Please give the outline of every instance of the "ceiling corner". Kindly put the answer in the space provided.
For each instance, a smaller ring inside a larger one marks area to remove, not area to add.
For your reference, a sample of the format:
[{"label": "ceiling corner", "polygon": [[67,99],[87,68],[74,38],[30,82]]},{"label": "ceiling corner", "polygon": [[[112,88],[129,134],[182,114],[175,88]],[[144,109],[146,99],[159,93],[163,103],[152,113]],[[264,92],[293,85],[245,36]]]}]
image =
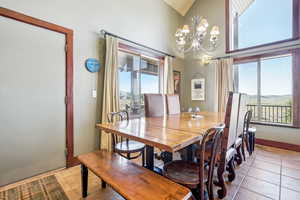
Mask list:
[{"label": "ceiling corner", "polygon": [[164,2],[174,9],[180,14],[183,16],[187,15],[186,14],[192,6],[195,1],[196,0],[163,0]]}]

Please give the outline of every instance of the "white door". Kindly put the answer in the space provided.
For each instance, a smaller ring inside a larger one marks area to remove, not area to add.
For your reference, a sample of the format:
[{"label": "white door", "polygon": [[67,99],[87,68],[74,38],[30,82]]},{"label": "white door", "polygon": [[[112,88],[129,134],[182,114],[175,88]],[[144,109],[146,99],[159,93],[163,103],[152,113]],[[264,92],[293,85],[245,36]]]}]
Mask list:
[{"label": "white door", "polygon": [[66,80],[65,35],[0,16],[0,186],[10,183],[54,169],[65,167],[66,163],[65,151],[66,145],[66,106],[64,100],[66,95],[65,82]]}]

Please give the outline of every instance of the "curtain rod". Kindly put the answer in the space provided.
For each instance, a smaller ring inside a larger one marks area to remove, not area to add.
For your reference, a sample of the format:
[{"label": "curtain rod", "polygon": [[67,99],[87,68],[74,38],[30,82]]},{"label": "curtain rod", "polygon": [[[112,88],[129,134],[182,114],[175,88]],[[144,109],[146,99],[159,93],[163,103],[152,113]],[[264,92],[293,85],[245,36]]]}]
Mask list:
[{"label": "curtain rod", "polygon": [[109,32],[102,29],[100,32],[105,35],[109,35],[120,39],[131,43],[142,47],[158,53],[164,55],[169,56],[173,58],[175,58],[175,56],[169,54],[162,51],[157,50],[147,46],[133,41],[122,37]]},{"label": "curtain rod", "polygon": [[280,47],[272,48],[274,49],[270,49],[269,48],[269,52],[268,51],[268,50],[262,50],[254,52],[240,52],[240,53],[238,52],[234,54],[230,55],[227,55],[219,57],[212,58],[211,60],[217,60],[227,58],[231,58],[242,57],[246,56],[244,57],[259,55],[262,53],[268,53],[277,52],[275,51],[285,50],[285,48],[291,48],[286,50],[288,50],[300,48],[300,46],[297,44],[291,44],[293,45],[288,45]]}]

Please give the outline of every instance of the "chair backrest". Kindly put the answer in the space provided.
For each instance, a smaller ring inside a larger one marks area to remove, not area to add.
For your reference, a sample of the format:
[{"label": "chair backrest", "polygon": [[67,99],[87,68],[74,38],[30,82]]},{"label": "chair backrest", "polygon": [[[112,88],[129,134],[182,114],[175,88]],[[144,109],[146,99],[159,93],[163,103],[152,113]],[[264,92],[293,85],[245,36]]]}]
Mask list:
[{"label": "chair backrest", "polygon": [[166,95],[166,101],[167,113],[172,115],[173,114],[180,114],[180,104],[179,95]]},{"label": "chair backrest", "polygon": [[226,159],[227,151],[233,146],[235,142],[236,132],[236,124],[238,112],[238,106],[240,94],[229,92],[226,108],[225,115],[225,126],[222,137],[221,144],[220,159],[219,164],[219,168],[218,170],[224,171],[226,167]]},{"label": "chair backrest", "polygon": [[[112,112],[107,114],[107,119],[109,123],[112,123],[116,121],[120,121],[129,120],[129,115],[127,111],[120,111],[118,112]],[[120,142],[124,142],[122,141],[126,140],[128,146],[128,144],[129,140],[126,138],[121,137],[123,136],[117,136],[116,134],[112,134],[112,143],[113,151],[115,151],[115,145]]]},{"label": "chair backrest", "polygon": [[164,96],[161,94],[144,94],[144,98],[145,112],[145,116],[148,117],[160,117],[164,116]]},{"label": "chair backrest", "polygon": [[[238,117],[239,109],[239,103],[241,94],[239,93],[233,93],[232,96],[231,106],[229,105],[227,103],[228,110],[226,107],[225,126],[225,131],[224,136],[225,134],[225,140],[227,135],[227,150],[234,146],[236,140],[237,134]],[[228,134],[226,133],[226,129],[228,126]],[[231,110],[230,108],[231,107]]]},{"label": "chair backrest", "polygon": [[248,110],[250,111],[247,111],[244,117],[244,124],[243,129],[244,133],[248,133],[249,128],[252,117],[252,110]]},{"label": "chair backrest", "polygon": [[124,110],[125,111],[113,112],[107,114],[107,119],[109,123],[115,122],[117,120],[121,121],[125,120],[129,120],[129,116],[128,112]]},{"label": "chair backrest", "polygon": [[241,136],[244,132],[244,119],[247,112],[247,107],[246,103],[247,99],[247,95],[246,94],[242,94],[240,95],[239,106],[238,120],[237,127],[237,137]]},{"label": "chair backrest", "polygon": [[[210,157],[208,174],[207,181],[208,186],[212,184],[213,184],[213,180],[214,170],[216,164],[216,160],[219,149],[221,145],[222,136],[224,129],[225,125],[217,128],[212,128],[207,131],[204,135],[201,141],[200,148],[200,154],[199,159],[200,157],[199,166],[199,181],[200,179],[199,190],[201,199],[205,199],[204,196],[204,182],[201,180],[204,180],[204,162],[206,150],[206,143],[209,142],[211,143],[211,148],[208,156]],[[208,191],[209,194],[212,195],[213,191]],[[210,190],[212,188],[210,187],[206,187]]]}]

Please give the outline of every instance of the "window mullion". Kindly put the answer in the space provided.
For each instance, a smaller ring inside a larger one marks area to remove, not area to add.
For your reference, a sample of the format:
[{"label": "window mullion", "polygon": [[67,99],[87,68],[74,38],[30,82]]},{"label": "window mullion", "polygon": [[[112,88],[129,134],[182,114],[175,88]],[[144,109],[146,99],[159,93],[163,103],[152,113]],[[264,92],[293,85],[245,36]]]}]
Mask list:
[{"label": "window mullion", "polygon": [[293,61],[292,66],[293,82],[292,101],[292,122],[294,126],[299,127],[300,127],[300,86],[300,49],[297,49],[293,51],[292,58]]},{"label": "window mullion", "polygon": [[141,69],[142,61],[142,57],[140,54],[140,58],[139,61],[140,59],[139,66],[139,114],[140,116],[142,112],[141,107],[142,109],[142,103],[141,88]]},{"label": "window mullion", "polygon": [[258,59],[257,64],[257,97],[258,113],[258,121],[261,121],[262,106],[261,105],[261,59]]}]

